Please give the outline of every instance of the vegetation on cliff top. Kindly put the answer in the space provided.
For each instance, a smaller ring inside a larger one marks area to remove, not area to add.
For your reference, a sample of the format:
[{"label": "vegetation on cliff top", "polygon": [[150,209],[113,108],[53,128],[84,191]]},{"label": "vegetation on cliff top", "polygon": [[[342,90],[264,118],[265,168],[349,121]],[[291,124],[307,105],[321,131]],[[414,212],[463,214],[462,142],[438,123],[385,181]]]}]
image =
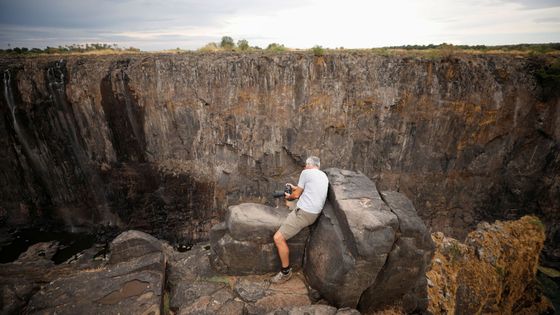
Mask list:
[{"label": "vegetation on cliff top", "polygon": [[[271,43],[264,49],[257,46],[251,46],[245,38],[235,42],[231,36],[223,36],[220,42],[210,42],[195,51],[185,50],[179,48],[162,51],[168,53],[191,53],[195,52],[208,53],[235,52],[240,53],[263,52],[289,52],[293,51],[302,52],[309,52],[318,57],[329,54],[352,52],[372,53],[382,55],[393,55],[435,57],[444,57],[459,54],[510,54],[533,55],[551,54],[560,55],[560,43],[525,44],[490,46],[482,45],[455,45],[444,43],[440,44],[392,46],[388,47],[364,49],[346,49],[342,47],[331,49],[316,45],[309,49],[299,49],[289,48],[279,43]],[[124,48],[120,47],[116,44],[94,43],[90,44],[77,44],[54,47],[48,47],[44,49],[19,47],[7,49],[0,49],[0,56],[32,56],[48,54],[117,54],[140,53],[140,49],[132,47]]]},{"label": "vegetation on cliff top", "polygon": [[96,43],[76,44],[54,47],[50,47],[48,46],[44,49],[35,48],[17,47],[4,50],[0,49],[0,55],[27,55],[31,56],[35,55],[52,54],[108,54],[135,53],[140,52],[140,49],[133,47],[124,48],[120,47],[116,44]]}]

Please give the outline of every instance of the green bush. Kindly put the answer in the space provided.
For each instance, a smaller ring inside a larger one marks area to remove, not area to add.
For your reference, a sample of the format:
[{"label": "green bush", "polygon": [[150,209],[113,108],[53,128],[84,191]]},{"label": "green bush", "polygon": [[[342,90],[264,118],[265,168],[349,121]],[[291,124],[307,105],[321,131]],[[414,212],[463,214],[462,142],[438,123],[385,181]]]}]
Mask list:
[{"label": "green bush", "polygon": [[325,52],[324,48],[322,46],[318,45],[317,45],[312,48],[312,50],[314,55],[318,57],[323,56]]},{"label": "green bush", "polygon": [[249,49],[250,47],[248,41],[244,39],[237,41],[237,46],[240,50],[244,51]]},{"label": "green bush", "polygon": [[228,36],[223,36],[221,40],[220,47],[224,49],[233,49],[235,48],[235,44],[233,38]]},{"label": "green bush", "polygon": [[536,79],[542,89],[542,95],[544,100],[547,100],[552,97],[560,95],[560,59],[557,59],[549,65],[544,66],[535,72]]},{"label": "green bush", "polygon": [[268,45],[266,49],[268,51],[273,51],[277,52],[286,51],[286,47],[284,45],[276,43],[272,43]]}]

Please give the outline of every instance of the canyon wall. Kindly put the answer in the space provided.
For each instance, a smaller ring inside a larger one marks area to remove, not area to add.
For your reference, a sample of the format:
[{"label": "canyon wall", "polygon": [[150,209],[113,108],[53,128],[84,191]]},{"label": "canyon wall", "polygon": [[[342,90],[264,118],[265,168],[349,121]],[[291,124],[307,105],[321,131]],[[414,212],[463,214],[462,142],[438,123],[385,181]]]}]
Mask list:
[{"label": "canyon wall", "polygon": [[480,220],[513,219],[528,213],[539,215],[548,226],[548,256],[560,258],[558,230],[560,199],[560,99],[556,91],[543,88],[534,73],[555,61],[558,57],[522,57],[511,55],[462,55],[439,57],[381,56],[363,51],[314,56],[307,53],[281,53],[157,54],[45,57],[0,60],[0,70],[3,76],[0,103],[0,219],[4,226],[25,225],[48,218],[60,220],[70,227],[87,227],[101,224],[140,229],[168,238],[194,240],[207,237],[210,226],[222,219],[227,206],[243,202],[273,203],[269,192],[280,189],[284,182],[296,182],[307,154],[320,155],[324,168],[337,167],[360,171],[375,181],[381,189],[398,190],[410,198],[429,227],[460,238]]}]

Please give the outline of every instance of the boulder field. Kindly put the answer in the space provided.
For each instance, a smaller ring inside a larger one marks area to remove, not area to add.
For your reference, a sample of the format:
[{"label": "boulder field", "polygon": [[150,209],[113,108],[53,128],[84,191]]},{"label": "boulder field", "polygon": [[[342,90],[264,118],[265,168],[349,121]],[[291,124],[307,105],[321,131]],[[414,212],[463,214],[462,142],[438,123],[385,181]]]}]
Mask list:
[{"label": "boulder field", "polygon": [[[298,268],[290,281],[279,285],[268,283],[272,273],[245,275],[230,275],[217,271],[211,264],[214,254],[209,243],[198,243],[186,252],[179,252],[167,243],[142,232],[133,230],[122,233],[109,244],[108,251],[95,247],[90,248],[61,264],[54,264],[51,258],[57,250],[57,242],[39,243],[32,246],[14,262],[0,265],[0,314],[167,314],[280,315],[324,314],[335,315],[379,314],[394,315],[407,313],[405,306],[415,301],[417,306],[427,308],[419,313],[446,314],[470,314],[474,313],[503,314],[511,313],[536,314],[553,312],[549,301],[541,293],[535,279],[538,254],[545,239],[542,224],[534,217],[527,217],[517,221],[483,224],[462,243],[438,233],[431,234],[436,247],[431,269],[416,282],[405,278],[418,274],[406,258],[401,260],[397,258],[416,255],[403,246],[390,252],[383,269],[370,287],[361,296],[357,309],[338,306],[329,301],[334,294],[308,279],[305,259],[302,268]],[[331,277],[343,285],[339,297],[349,298],[355,291],[347,280],[351,275],[344,277]],[[330,294],[323,296],[311,285]],[[387,304],[393,302],[398,305],[380,306],[380,302]],[[344,267],[357,269],[347,262]],[[350,251],[343,257],[352,258]]]}]

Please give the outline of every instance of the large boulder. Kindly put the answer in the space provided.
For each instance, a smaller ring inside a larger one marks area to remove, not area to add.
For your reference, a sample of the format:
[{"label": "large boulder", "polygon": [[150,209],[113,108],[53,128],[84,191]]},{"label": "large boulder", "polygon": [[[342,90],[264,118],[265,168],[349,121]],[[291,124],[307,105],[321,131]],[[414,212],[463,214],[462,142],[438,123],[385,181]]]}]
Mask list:
[{"label": "large boulder", "polygon": [[[216,270],[227,274],[240,275],[262,274],[279,270],[280,262],[275,245],[273,241],[273,236],[287,216],[291,210],[284,207],[273,208],[265,205],[250,203],[246,203],[229,207],[226,216],[225,221],[213,227],[210,233],[211,248],[212,252],[211,261]],[[310,228],[306,228],[288,241],[290,249],[290,261],[292,266],[301,266],[306,242],[309,235]]]},{"label": "large boulder", "polygon": [[[411,203],[404,195],[394,192],[384,193],[382,198],[373,182],[363,174],[339,169],[325,169],[330,181],[328,200],[318,223],[312,233],[306,251],[304,271],[310,285],[321,293],[324,298],[337,307],[348,307],[369,310],[400,301],[410,305],[409,310],[426,308],[426,291],[421,289],[424,279],[425,270],[433,251],[433,246],[426,228]],[[390,298],[385,298],[385,292],[389,294]]]},{"label": "large boulder", "polygon": [[27,314],[156,314],[160,314],[162,307],[161,303],[163,295],[166,265],[166,261],[161,242],[146,233],[135,231],[129,231],[121,234],[111,244],[111,257],[106,265],[95,269],[85,270],[71,276],[60,278],[49,283],[36,294],[32,296],[27,308]]},{"label": "large boulder", "polygon": [[427,288],[427,280],[424,275],[430,265],[434,250],[434,246],[429,233],[425,225],[418,215],[411,201],[401,193],[391,191],[381,193],[382,198],[399,220],[399,227],[396,240],[385,264],[383,271],[379,273],[374,284],[364,292],[360,300],[359,309],[364,310],[378,309],[389,301],[400,300],[401,307],[408,312],[412,312],[416,310],[424,310],[428,307]]}]

